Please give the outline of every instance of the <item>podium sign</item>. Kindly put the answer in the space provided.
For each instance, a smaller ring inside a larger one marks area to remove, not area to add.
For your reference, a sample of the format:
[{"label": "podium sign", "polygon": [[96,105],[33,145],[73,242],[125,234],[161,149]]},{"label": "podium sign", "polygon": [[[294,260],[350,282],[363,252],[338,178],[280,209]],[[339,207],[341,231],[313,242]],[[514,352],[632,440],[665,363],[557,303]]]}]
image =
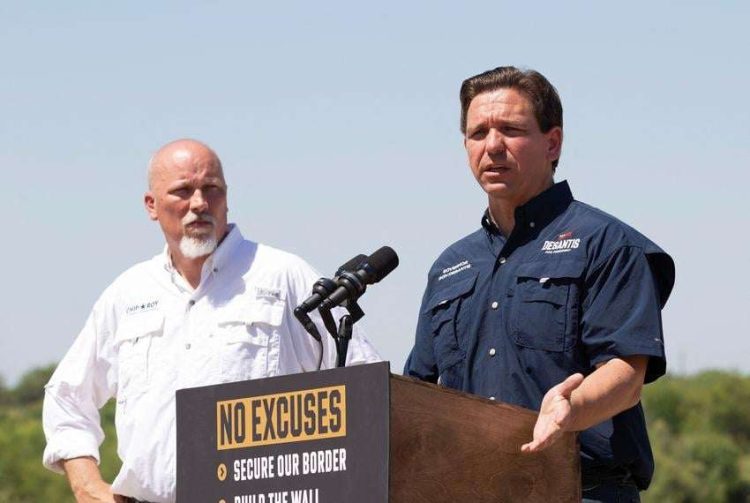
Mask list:
[{"label": "podium sign", "polygon": [[373,364],[183,390],[177,391],[177,500],[181,503],[360,503],[469,502],[476,503],[519,502],[576,502],[581,500],[579,448],[576,433],[568,432],[543,452],[521,453],[521,446],[532,438],[536,412],[399,376],[390,375],[388,362]]},{"label": "podium sign", "polygon": [[389,412],[389,364],[382,363],[180,390],[176,394],[177,421],[177,500],[182,503],[303,503],[388,502]]}]

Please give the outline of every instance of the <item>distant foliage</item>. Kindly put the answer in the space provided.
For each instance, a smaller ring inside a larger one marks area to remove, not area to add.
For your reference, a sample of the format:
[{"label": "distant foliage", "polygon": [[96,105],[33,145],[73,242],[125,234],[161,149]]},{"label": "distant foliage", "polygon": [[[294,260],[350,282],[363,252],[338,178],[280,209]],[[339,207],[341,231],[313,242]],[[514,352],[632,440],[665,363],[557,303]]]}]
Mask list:
[{"label": "distant foliage", "polygon": [[[0,380],[0,503],[75,502],[65,478],[47,470],[41,465],[42,454],[46,444],[41,423],[43,388],[54,370],[54,364],[47,367],[34,370],[24,375],[16,387],[10,390]],[[107,437],[100,449],[102,460],[101,469],[104,477],[111,481],[119,469],[120,464],[116,454],[116,441],[114,431],[114,403],[110,402],[101,411],[105,432]]]},{"label": "distant foliage", "polygon": [[[667,376],[644,388],[643,401],[656,462],[656,474],[651,488],[641,496],[646,503],[750,503],[750,377],[734,373],[711,371],[688,377]],[[41,405],[44,385],[48,380],[55,366],[29,371],[12,390],[0,377],[0,503],[74,502],[64,477],[48,471],[41,466],[41,458],[45,443],[41,422]],[[112,480],[119,469],[114,431],[114,402],[109,402],[102,411],[102,420],[107,438],[101,448],[102,472],[106,480]]]},{"label": "distant foliage", "polygon": [[33,370],[24,375],[12,393],[13,400],[19,405],[32,404],[42,400],[44,396],[44,387],[47,382],[54,371],[56,365],[52,364],[45,367]]},{"label": "distant foliage", "polygon": [[651,488],[641,496],[645,502],[706,502],[750,502],[750,378],[736,373],[710,371],[689,377],[667,376],[644,388],[643,403],[649,427],[649,434],[656,462],[656,473]]}]

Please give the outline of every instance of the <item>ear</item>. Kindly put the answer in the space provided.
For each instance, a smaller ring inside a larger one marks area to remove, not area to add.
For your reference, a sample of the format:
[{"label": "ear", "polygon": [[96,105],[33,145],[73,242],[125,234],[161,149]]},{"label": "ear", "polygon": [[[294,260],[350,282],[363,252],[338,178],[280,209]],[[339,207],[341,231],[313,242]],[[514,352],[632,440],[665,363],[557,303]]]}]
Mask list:
[{"label": "ear", "polygon": [[145,208],[150,219],[154,221],[158,220],[158,214],[156,206],[155,198],[152,192],[149,191],[144,194],[144,202]]},{"label": "ear", "polygon": [[546,133],[544,133],[547,139],[548,143],[548,151],[547,149],[548,160],[551,162],[556,160],[560,158],[563,138],[563,133],[562,128],[558,127],[553,127]]}]

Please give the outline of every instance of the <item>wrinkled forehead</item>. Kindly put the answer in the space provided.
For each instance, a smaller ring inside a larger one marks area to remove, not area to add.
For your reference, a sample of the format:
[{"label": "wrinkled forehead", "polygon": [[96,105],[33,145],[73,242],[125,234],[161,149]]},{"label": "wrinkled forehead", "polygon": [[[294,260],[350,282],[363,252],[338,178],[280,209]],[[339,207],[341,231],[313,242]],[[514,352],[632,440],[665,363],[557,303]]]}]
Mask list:
[{"label": "wrinkled forehead", "polygon": [[521,115],[526,115],[533,112],[533,106],[527,96],[522,92],[514,88],[501,88],[478,94],[471,102],[468,110],[469,114],[475,115],[481,113],[492,113],[501,112],[506,114]]}]

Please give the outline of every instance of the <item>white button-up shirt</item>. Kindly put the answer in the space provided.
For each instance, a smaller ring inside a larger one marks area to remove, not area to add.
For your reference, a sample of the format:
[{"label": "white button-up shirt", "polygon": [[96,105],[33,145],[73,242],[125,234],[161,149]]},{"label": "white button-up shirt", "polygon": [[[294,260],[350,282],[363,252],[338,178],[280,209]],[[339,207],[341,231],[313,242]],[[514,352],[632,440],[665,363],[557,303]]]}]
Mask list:
[{"label": "white button-up shirt", "polygon": [[[45,467],[61,472],[59,461],[87,455],[99,460],[98,448],[104,438],[98,411],[112,396],[117,400],[115,424],[122,467],[112,486],[115,493],[146,501],[171,502],[175,499],[176,442],[175,425],[175,393],[177,389],[317,370],[321,354],[320,346],[293,317],[293,309],[311,293],[313,283],[320,277],[306,262],[291,254],[244,239],[235,225],[221,244],[205,262],[199,287],[194,290],[173,267],[167,251],[126,271],[109,286],[96,303],[84,327],[46,386],[43,419],[47,444],[44,454]],[[356,325],[347,355],[347,365],[378,361],[380,357]],[[312,317],[324,339],[323,368],[335,367],[336,349],[318,314]]]}]

